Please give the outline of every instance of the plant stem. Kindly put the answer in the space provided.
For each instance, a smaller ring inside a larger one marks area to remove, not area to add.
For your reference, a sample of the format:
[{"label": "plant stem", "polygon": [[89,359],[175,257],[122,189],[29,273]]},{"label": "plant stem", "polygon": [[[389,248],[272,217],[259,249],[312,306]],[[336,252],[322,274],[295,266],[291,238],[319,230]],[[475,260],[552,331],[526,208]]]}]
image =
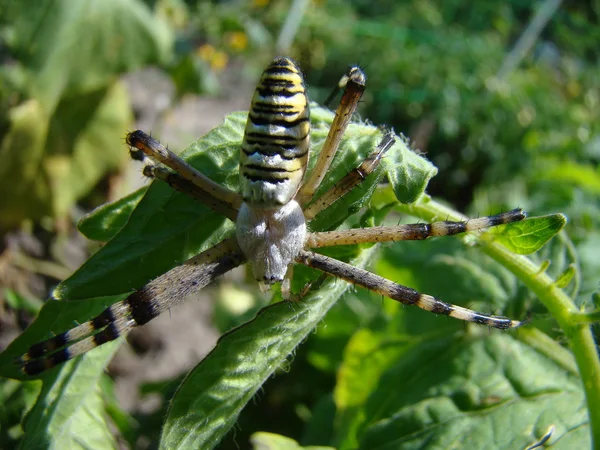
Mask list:
[{"label": "plant stem", "polygon": [[306,10],[309,4],[309,0],[294,0],[289,10],[285,21],[276,43],[276,48],[279,54],[288,54],[292,44]]},{"label": "plant stem", "polygon": [[519,38],[515,46],[507,56],[497,74],[497,78],[504,78],[512,72],[520,63],[533,46],[541,33],[561,4],[562,0],[545,0],[538,8],[533,18],[527,26],[524,33]]},{"label": "plant stem", "polygon": [[[577,364],[586,396],[593,444],[593,448],[600,448],[600,361],[589,325],[581,323],[581,313],[562,289],[556,286],[555,281],[551,278],[527,257],[514,254],[499,243],[486,239],[480,238],[479,242],[481,251],[500,263],[508,269],[532,291],[546,307],[557,321],[568,340]],[[427,200],[413,205],[398,204],[398,209],[416,217],[429,221],[440,220],[466,220],[465,216],[433,200]]]},{"label": "plant stem", "polygon": [[589,312],[579,312],[581,311],[572,312],[572,319],[576,322],[582,324],[588,324],[600,322],[600,311],[595,311]]}]

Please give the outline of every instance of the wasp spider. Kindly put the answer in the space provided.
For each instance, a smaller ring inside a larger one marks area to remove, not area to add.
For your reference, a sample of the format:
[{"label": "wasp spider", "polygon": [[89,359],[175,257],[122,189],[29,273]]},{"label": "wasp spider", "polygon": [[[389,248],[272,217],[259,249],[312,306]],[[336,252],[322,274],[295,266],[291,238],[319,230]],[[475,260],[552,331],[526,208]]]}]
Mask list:
[{"label": "wasp spider", "polygon": [[303,264],[403,303],[417,306],[427,311],[502,329],[520,326],[521,322],[504,317],[480,313],[447,303],[330,257],[314,252],[316,248],[359,243],[425,239],[432,236],[446,236],[522,220],[526,216],[520,209],[463,222],[439,222],[323,232],[308,232],[307,222],[354,188],[376,168],[394,141],[392,133],[386,133],[381,142],[364,161],[318,198],[314,198],[338,148],[339,143],[365,88],[366,77],[359,67],[352,67],[339,83],[344,91],[326,141],[309,176],[305,174],[309,155],[309,106],[302,73],[296,63],[285,57],[275,59],[264,71],[253,96],[240,153],[240,192],[235,192],[212,181],[142,131],[134,131],[126,137],[134,158],[152,160],[144,169],[145,175],[164,181],[174,188],[195,198],[236,223],[236,234],[150,282],[124,300],[112,305],[97,317],[72,329],[31,347],[22,358],[22,370],[28,374],[36,374],[119,337],[134,327],[145,324],[178,302],[189,293],[205,286],[217,277],[245,262],[249,262],[255,277],[263,287],[282,281],[282,293],[289,298],[291,270],[293,263]]}]

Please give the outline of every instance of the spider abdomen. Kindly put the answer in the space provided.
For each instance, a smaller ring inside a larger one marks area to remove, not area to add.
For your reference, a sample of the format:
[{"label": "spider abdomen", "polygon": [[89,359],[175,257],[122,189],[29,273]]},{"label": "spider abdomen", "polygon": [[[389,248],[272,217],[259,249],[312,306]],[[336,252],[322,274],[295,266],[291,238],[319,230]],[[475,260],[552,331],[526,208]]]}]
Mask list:
[{"label": "spider abdomen", "polygon": [[259,207],[277,207],[286,204],[295,196],[304,175],[308,159],[310,126],[308,100],[301,71],[291,59],[282,57],[274,60],[264,71],[253,97],[240,154],[241,195],[246,203]]}]

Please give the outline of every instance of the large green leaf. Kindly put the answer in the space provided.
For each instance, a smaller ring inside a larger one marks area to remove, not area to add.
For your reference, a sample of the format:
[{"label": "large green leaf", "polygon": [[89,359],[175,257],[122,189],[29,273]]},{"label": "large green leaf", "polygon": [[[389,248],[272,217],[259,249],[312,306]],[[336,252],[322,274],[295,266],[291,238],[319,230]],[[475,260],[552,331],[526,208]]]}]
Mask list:
[{"label": "large green leaf", "polygon": [[[323,318],[326,313],[348,288],[348,284],[342,280],[330,278],[318,289],[297,303],[278,303],[260,311],[252,321],[224,335],[216,347],[185,379],[172,401],[161,439],[161,448],[168,449],[201,448],[206,449],[213,448],[236,421],[237,415],[267,379],[285,362],[287,358]],[[375,254],[376,248],[372,247],[364,252],[352,263],[363,268]]]},{"label": "large green leaf", "polygon": [[[558,444],[558,448],[589,448],[589,429],[584,396],[577,374],[569,371],[548,353],[541,354],[505,333],[496,332],[491,335],[483,333],[465,334],[462,339],[440,338],[405,345],[401,358],[390,358],[390,340],[381,335],[366,354],[363,345],[349,347],[339,381],[341,387],[371,375],[365,388],[356,391],[338,388],[336,399],[340,408],[340,418],[354,422],[350,429],[339,423],[345,431],[339,438],[339,448],[389,449],[436,448],[480,449],[485,448],[523,448],[537,441],[552,424],[557,428],[549,441]],[[344,416],[343,412],[352,404],[359,405],[352,416]],[[362,364],[349,364],[357,357],[361,358]],[[380,377],[376,371],[384,371]]]},{"label": "large green leaf", "polygon": [[0,195],[3,200],[0,217],[0,230],[19,224],[24,217],[35,217],[40,211],[44,213],[48,211],[51,197],[46,174],[40,171],[44,156],[45,143],[48,131],[49,118],[38,101],[31,99],[8,111],[8,131],[3,137],[0,147],[0,151],[3,161],[0,165]]},{"label": "large green leaf", "polygon": [[122,146],[122,129],[133,121],[127,93],[123,84],[118,81],[96,91],[62,98],[51,119],[42,168],[47,174],[52,195],[51,210],[54,216],[64,216],[75,202],[89,192],[108,171],[114,171],[123,165],[127,158]]}]

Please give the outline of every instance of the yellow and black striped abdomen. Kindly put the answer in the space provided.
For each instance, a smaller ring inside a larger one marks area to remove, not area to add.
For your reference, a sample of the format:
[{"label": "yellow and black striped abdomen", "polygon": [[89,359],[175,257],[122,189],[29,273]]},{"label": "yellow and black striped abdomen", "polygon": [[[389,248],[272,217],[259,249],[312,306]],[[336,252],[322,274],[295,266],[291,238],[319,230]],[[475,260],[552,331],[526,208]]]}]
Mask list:
[{"label": "yellow and black striped abdomen", "polygon": [[240,163],[241,193],[246,203],[257,206],[274,207],[286,204],[295,196],[304,175],[308,159],[310,125],[308,101],[301,71],[291,59],[282,57],[274,60],[264,71],[253,97],[241,150]]}]

